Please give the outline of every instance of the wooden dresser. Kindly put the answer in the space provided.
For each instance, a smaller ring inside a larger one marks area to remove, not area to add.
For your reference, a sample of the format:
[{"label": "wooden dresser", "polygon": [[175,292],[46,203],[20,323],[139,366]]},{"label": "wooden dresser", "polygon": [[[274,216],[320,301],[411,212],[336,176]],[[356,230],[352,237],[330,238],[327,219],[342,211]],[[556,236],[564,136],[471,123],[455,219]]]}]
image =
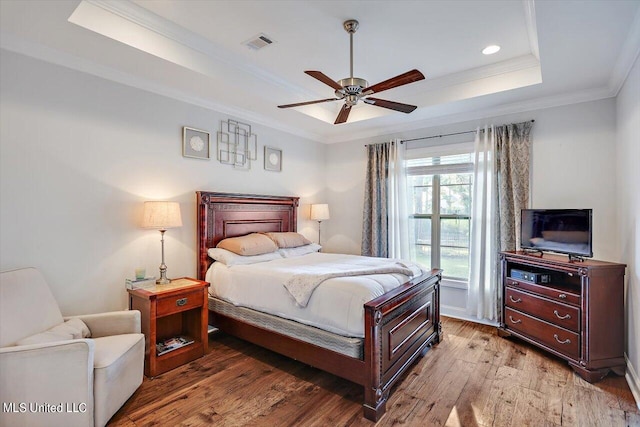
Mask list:
[{"label": "wooden dresser", "polygon": [[568,256],[529,254],[521,252],[501,252],[503,295],[502,322],[498,332],[502,336],[516,336],[567,360],[569,364],[581,377],[590,382],[601,380],[611,370],[621,376],[625,371],[624,348],[624,279],[625,265],[594,260],[576,261],[569,262]]}]

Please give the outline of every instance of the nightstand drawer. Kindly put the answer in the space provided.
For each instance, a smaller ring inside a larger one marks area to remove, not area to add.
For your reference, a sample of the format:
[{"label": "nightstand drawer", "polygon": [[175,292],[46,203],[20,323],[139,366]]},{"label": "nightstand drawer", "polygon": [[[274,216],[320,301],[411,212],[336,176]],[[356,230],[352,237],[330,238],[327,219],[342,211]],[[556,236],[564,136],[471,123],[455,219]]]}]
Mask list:
[{"label": "nightstand drawer", "polygon": [[158,317],[169,315],[202,306],[204,298],[204,291],[200,289],[195,291],[169,296],[171,297],[158,298],[157,302],[156,315]]},{"label": "nightstand drawer", "polygon": [[556,302],[507,287],[506,289],[505,302],[506,306],[542,319],[575,332],[580,332],[580,309],[576,307]]}]

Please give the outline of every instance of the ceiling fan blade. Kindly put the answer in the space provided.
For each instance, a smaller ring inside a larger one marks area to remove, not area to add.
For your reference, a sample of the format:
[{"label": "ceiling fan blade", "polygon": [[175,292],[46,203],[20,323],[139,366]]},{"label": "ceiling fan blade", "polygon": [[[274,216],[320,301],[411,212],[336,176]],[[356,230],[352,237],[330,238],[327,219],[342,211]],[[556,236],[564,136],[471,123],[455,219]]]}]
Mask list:
[{"label": "ceiling fan blade", "polygon": [[417,106],[400,103],[376,98],[367,98],[363,101],[368,104],[373,105],[380,107],[402,112],[405,113],[410,113],[415,110]]},{"label": "ceiling fan blade", "polygon": [[339,124],[344,123],[347,121],[349,114],[351,110],[351,106],[344,104],[338,115],[334,124]]},{"label": "ceiling fan blade", "polygon": [[322,82],[336,90],[341,90],[343,89],[341,85],[340,85],[335,81],[330,78],[323,73],[319,71],[305,71],[306,74]]},{"label": "ceiling fan blade", "polygon": [[327,102],[336,101],[340,99],[338,98],[329,98],[327,99],[317,100],[298,103],[282,105],[279,105],[278,108],[288,108],[314,104]]},{"label": "ceiling fan blade", "polygon": [[414,69],[405,73],[384,81],[376,84],[365,89],[364,94],[366,95],[376,93],[393,88],[415,82],[426,78],[419,70]]}]

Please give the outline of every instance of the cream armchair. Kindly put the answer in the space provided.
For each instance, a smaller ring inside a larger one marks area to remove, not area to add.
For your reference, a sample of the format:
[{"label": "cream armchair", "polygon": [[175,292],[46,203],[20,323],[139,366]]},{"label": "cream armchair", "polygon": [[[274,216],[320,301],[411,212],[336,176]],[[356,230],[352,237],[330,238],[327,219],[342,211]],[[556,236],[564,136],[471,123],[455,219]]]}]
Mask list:
[{"label": "cream armchair", "polygon": [[64,318],[42,274],[33,267],[0,273],[0,401],[0,425],[13,426],[104,426],[141,384],[143,377],[145,342],[140,330],[140,312],[126,311]]}]

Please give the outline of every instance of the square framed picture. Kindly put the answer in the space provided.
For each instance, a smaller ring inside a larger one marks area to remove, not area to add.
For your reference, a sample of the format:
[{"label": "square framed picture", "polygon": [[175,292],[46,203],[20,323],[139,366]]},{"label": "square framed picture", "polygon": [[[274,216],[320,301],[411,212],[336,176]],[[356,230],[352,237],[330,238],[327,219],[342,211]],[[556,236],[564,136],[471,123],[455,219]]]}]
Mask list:
[{"label": "square framed picture", "polygon": [[210,134],[206,131],[183,126],[183,156],[186,157],[208,160],[210,157]]},{"label": "square framed picture", "polygon": [[275,171],[281,172],[282,168],[282,150],[276,148],[264,146],[264,170]]}]

